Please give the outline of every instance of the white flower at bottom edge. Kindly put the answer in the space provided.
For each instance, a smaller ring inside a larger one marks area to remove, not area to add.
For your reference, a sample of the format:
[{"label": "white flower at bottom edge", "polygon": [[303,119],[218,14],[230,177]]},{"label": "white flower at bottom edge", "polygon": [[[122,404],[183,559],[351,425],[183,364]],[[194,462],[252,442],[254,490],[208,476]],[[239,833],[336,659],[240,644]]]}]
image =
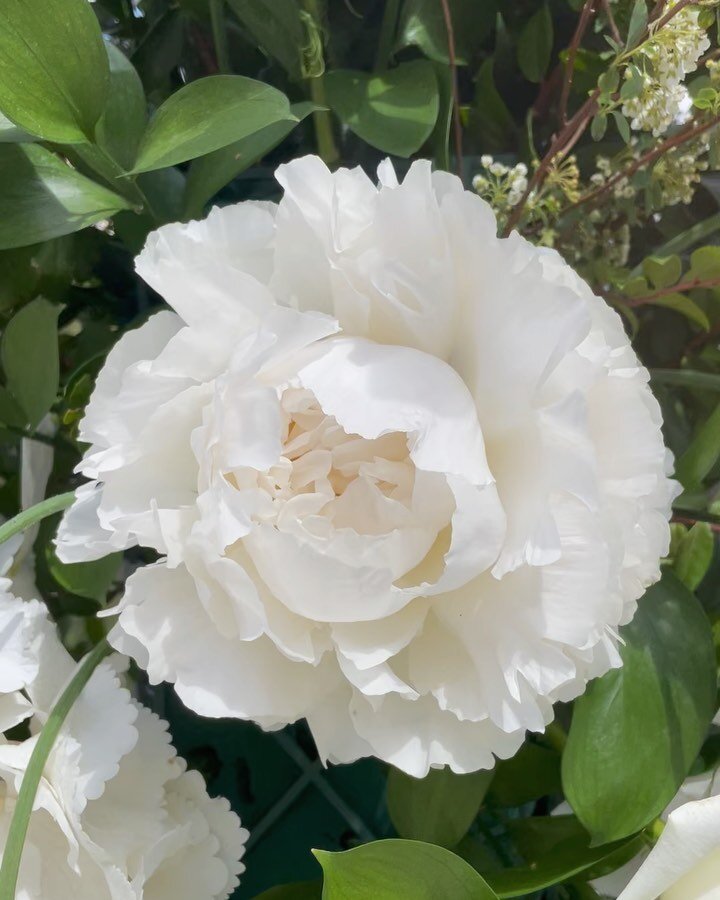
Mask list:
[{"label": "white flower at bottom edge", "polygon": [[311,156],[278,169],[285,194],[280,204],[248,202],[212,211],[205,221],[168,225],[150,236],[136,268],[171,305],[122,338],[107,357],[81,425],[81,439],[91,445],[78,468],[88,479],[58,531],[58,553],[69,563],[138,544],[156,549],[165,558],[130,577],[111,641],[147,669],[151,682],[172,681],[182,701],[204,716],[249,718],[270,729],[306,717],[323,759],[341,763],[373,754],[416,776],[446,764],[459,773],[488,767],[517,751],[528,729],[541,731],[552,718],[553,703],[582,694],[587,681],[620,664],[616,630],[634,614],[637,599],[659,576],[659,559],[668,549],[670,503],[675,491],[661,433],[661,412],[617,315],[554,252],[535,248],[516,234],[501,239],[490,207],[453,177],[416,160],[401,183],[385,162],[377,187],[360,169],[331,171]]},{"label": "white flower at bottom edge", "polygon": [[[35,803],[23,852],[16,898],[25,900],[225,900],[237,885],[247,833],[225,799],[210,799],[200,774],[187,770],[169,742],[167,724],[132,699],[110,661],[99,665],[67,718],[48,759]],[[17,742],[0,735],[0,857],[5,844],[19,788],[39,731],[60,690],[74,671],[74,664],[60,642],[41,603],[20,601],[8,592],[5,579],[0,584],[0,732],[26,721],[32,736]]]}]

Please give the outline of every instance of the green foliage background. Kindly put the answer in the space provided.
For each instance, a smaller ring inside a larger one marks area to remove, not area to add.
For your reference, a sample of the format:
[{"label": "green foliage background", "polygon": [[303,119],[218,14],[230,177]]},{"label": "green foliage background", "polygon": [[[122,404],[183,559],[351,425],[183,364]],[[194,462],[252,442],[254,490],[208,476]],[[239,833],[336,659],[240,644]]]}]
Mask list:
[{"label": "green foliage background", "polygon": [[[279,196],[272,174],[278,162],[317,152],[331,165],[374,167],[389,154],[402,173],[408,159],[430,156],[438,167],[460,171],[468,186],[487,152],[511,164],[543,155],[557,131],[558,94],[582,3],[577,0],[447,0],[377,0],[82,0],[0,0],[0,476],[0,514],[17,514],[24,437],[51,444],[55,455],[47,496],[75,487],[73,469],[81,455],[76,426],[105,355],[124,330],[141,322],[162,303],[133,272],[133,259],[150,230],[165,222],[204,215],[210,204]],[[211,791],[228,796],[252,833],[239,899],[288,882],[312,882],[267,893],[274,900],[320,897],[321,869],[309,849],[353,852],[319,859],[326,874],[325,897],[597,897],[587,881],[622,864],[652,839],[653,822],[686,776],[718,764],[720,742],[708,726],[717,706],[717,623],[720,619],[720,566],[712,530],[719,523],[720,429],[720,247],[720,182],[710,170],[689,204],[669,207],[659,217],[620,209],[618,221],[632,230],[632,255],[625,265],[610,264],[602,242],[573,260],[595,289],[623,310],[642,359],[650,368],[684,487],[664,581],[645,595],[637,619],[623,631],[625,668],[600,680],[542,736],[531,736],[516,758],[499,764],[495,772],[461,776],[437,771],[420,783],[371,760],[323,770],[303,724],[269,735],[249,724],[200,720],[183,709],[170,690],[148,690],[138,675],[145,701],[170,720],[178,750],[207,777]],[[57,518],[44,521],[35,543],[37,582],[72,652],[81,655],[104,633],[95,613],[117,599],[125,573],[151,558],[140,549],[88,564],[62,565],[52,551]],[[569,109],[580,107],[611,61],[599,29],[590,33],[574,63]],[[596,154],[622,152],[629,128],[621,114],[610,129],[602,112],[576,149],[580,171],[589,172]],[[643,28],[638,3],[617,3],[618,25],[625,34]],[[639,172],[635,189],[651,211],[647,176]],[[565,794],[576,815],[548,816]],[[54,434],[37,427],[51,410],[60,424]],[[351,849],[397,836],[434,845],[388,843]],[[707,114],[716,115],[714,95],[705,94]],[[519,223],[536,238],[537,221]],[[446,868],[448,848],[461,856]]]}]

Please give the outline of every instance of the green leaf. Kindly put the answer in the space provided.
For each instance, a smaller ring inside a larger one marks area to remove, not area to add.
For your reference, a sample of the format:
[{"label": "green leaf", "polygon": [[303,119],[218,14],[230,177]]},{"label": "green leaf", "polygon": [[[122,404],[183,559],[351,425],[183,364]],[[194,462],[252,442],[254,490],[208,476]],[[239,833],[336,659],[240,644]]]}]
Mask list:
[{"label": "green leaf", "polygon": [[637,66],[631,64],[625,72],[630,74],[628,78],[627,73],[620,90],[620,99],[624,101],[638,97],[642,92],[645,82],[644,76]]},{"label": "green leaf", "polygon": [[[447,29],[442,4],[434,0],[404,0],[398,31],[397,50],[409,46],[416,46],[431,60],[449,65]],[[478,4],[476,0],[449,0],[448,5],[450,12],[456,44],[456,63],[463,65],[470,64],[473,53],[489,34],[494,26],[497,9],[497,0],[485,0]]]},{"label": "green leaf", "polygon": [[422,59],[402,64],[391,70],[375,75],[347,70],[329,72],[324,78],[328,102],[343,123],[366,142],[385,152],[406,157],[420,149],[432,132],[439,113],[439,90],[432,64]]},{"label": "green leaf", "polygon": [[630,142],[631,135],[630,126],[624,115],[615,109],[612,113],[614,119],[619,133],[622,139],[626,144]]},{"label": "green leaf", "polygon": [[85,0],[5,0],[2,4],[2,25],[0,29],[0,109],[21,128],[46,140],[62,143],[73,143],[91,139],[105,103],[109,79],[109,66],[100,28],[92,6]]},{"label": "green leaf", "polygon": [[704,522],[697,522],[690,529],[682,540],[676,554],[673,569],[676,575],[689,590],[693,591],[697,589],[707,572],[712,560],[714,549],[714,539],[712,530],[709,524]]},{"label": "green leaf", "polygon": [[229,4],[252,38],[268,55],[275,58],[291,76],[298,79],[302,77],[303,49],[308,44],[308,39],[301,15],[301,7],[297,0],[229,0]]},{"label": "green leaf", "polygon": [[720,391],[720,374],[683,369],[650,369],[651,381],[663,384],[674,385],[690,389]]},{"label": "green leaf", "polygon": [[372,842],[344,852],[334,853],[318,850],[313,851],[324,871],[323,900],[397,900],[404,897],[414,900],[438,900],[441,896],[458,900],[497,900],[496,894],[489,888],[486,882],[467,862],[444,848],[422,842],[391,839]]},{"label": "green leaf", "polygon": [[424,779],[414,778],[396,769],[391,769],[387,786],[387,800],[390,817],[400,837],[422,841],[450,848],[456,846],[469,829],[479,810],[494,773],[490,771],[480,771],[460,776],[448,769],[432,769]]},{"label": "green leaf", "polygon": [[690,268],[688,274],[688,279],[708,280],[706,279],[720,278],[720,247],[716,246],[705,246],[697,249],[691,254],[690,263]]},{"label": "green leaf", "polygon": [[60,308],[39,297],[21,309],[10,321],[3,332],[0,353],[8,389],[24,412],[26,422],[34,428],[56,400],[59,383],[59,363],[57,323]]},{"label": "green leaf", "polygon": [[682,262],[678,255],[665,257],[651,256],[646,258],[642,264],[643,272],[645,276],[655,289],[662,289],[668,287],[677,283],[682,273]]},{"label": "green leaf", "polygon": [[26,416],[22,409],[9,391],[4,387],[0,386],[0,422],[6,425],[22,428],[26,423]]},{"label": "green leaf", "polygon": [[542,81],[549,65],[553,44],[553,21],[548,5],[543,5],[528,21],[522,31],[518,40],[517,51],[518,64],[522,72],[529,81],[536,82]]},{"label": "green leaf", "polygon": [[515,124],[511,113],[496,87],[494,77],[494,57],[488,57],[481,66],[476,79],[474,100],[469,112],[468,131],[477,141],[480,147],[485,150],[502,149],[515,132]]},{"label": "green leaf", "polygon": [[507,760],[500,760],[496,765],[494,778],[488,791],[487,799],[490,804],[505,807],[515,807],[554,793],[559,793],[561,788],[560,769],[560,756],[557,751],[531,743],[526,743],[515,756]]},{"label": "green leaf", "polygon": [[534,892],[565,882],[597,866],[617,858],[619,866],[628,861],[646,846],[644,838],[639,836],[598,847],[589,846],[589,835],[574,816],[548,816],[524,818],[510,823],[510,831],[528,864],[488,873],[487,880],[499,898],[524,897]]},{"label": "green leaf", "polygon": [[286,138],[292,130],[315,109],[313,103],[303,102],[291,106],[291,112],[297,121],[285,121],[277,122],[235,143],[195,160],[190,167],[187,179],[184,201],[184,212],[187,217],[201,216],[206,202],[235,177],[257,162]]},{"label": "green leaf", "polygon": [[631,623],[620,630],[625,643],[619,647],[624,666],[591,683],[585,695],[577,699],[562,765],[563,785],[567,799],[597,845],[625,838],[643,828],[665,808],[690,770],[714,713],[716,704],[715,656],[710,625],[698,601],[671,572],[666,572],[661,581],[646,592]]},{"label": "green leaf", "polygon": [[626,49],[634,48],[646,31],[648,23],[648,15],[647,6],[645,0],[635,0],[629,24],[626,42]]},{"label": "green leaf", "polygon": [[119,210],[129,208],[129,204],[124,198],[81,175],[54,154],[40,145],[26,144],[0,144],[0,207],[3,211],[0,221],[0,250],[37,243],[82,229],[100,220],[108,218]]},{"label": "green leaf", "polygon": [[675,468],[675,476],[682,484],[687,491],[698,489],[717,461],[720,456],[720,404],[705,422],[701,425],[689,446],[677,461]]},{"label": "green leaf", "polygon": [[648,305],[658,306],[671,309],[683,315],[688,319],[698,325],[706,331],[710,331],[710,323],[706,313],[698,304],[685,294],[677,293],[673,293],[648,301]]},{"label": "green leaf", "polygon": [[16,143],[36,140],[33,136],[19,128],[5,116],[0,111],[0,143]]},{"label": "green leaf", "polygon": [[593,117],[591,124],[591,136],[593,140],[598,141],[603,138],[607,130],[608,118],[605,113],[599,113]]},{"label": "green leaf", "polygon": [[122,52],[112,44],[107,44],[110,67],[110,88],[106,105],[97,127],[97,140],[99,145],[125,169],[129,168],[134,161],[139,143],[146,125],[146,107],[145,96],[141,80],[132,64]]},{"label": "green leaf", "polygon": [[138,173],[174,165],[212,152],[256,133],[270,125],[282,121],[296,122],[286,96],[271,86],[242,76],[216,75],[191,82],[172,95],[164,102],[150,122],[141,143],[132,172]]},{"label": "green leaf", "polygon": [[62,588],[72,594],[102,603],[106,600],[107,594],[118,573],[119,568],[122,561],[122,553],[113,553],[100,559],[87,562],[67,564],[60,561],[55,554],[52,545],[48,543],[46,550],[48,568],[54,579]]}]

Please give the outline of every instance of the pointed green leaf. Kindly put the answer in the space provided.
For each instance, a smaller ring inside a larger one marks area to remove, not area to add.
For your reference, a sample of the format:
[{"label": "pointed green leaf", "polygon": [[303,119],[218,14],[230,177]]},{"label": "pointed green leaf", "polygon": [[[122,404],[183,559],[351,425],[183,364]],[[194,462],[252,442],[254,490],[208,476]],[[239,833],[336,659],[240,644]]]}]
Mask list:
[{"label": "pointed green leaf", "polygon": [[716,246],[705,246],[695,250],[691,255],[690,269],[687,276],[691,279],[705,280],[715,278],[720,278],[720,247]]},{"label": "pointed green leaf", "polygon": [[228,146],[199,158],[191,164],[188,174],[184,202],[184,212],[187,217],[201,216],[205,203],[234,178],[261,159],[283,140],[315,107],[312,103],[304,102],[292,105],[291,111],[296,121],[283,121],[272,124],[254,134]]},{"label": "pointed green leaf", "polygon": [[91,137],[104,107],[109,81],[108,59],[99,25],[91,4],[84,0],[3,0],[0,20],[0,108],[6,116],[23,129],[46,140],[61,143],[81,142]]},{"label": "pointed green leaf", "polygon": [[122,52],[112,44],[107,44],[110,67],[110,88],[106,106],[97,126],[97,141],[123,168],[129,168],[134,161],[139,143],[145,127],[146,119],[146,106],[144,90],[140,78],[132,64]]},{"label": "pointed green leaf", "polygon": [[119,210],[129,208],[129,204],[124,198],[81,175],[54,154],[42,146],[33,144],[0,144],[0,208],[3,212],[0,218],[0,250],[37,243],[79,230],[100,220],[108,218]]},{"label": "pointed green leaf", "polygon": [[448,769],[433,769],[422,779],[414,778],[393,768],[388,777],[387,800],[390,817],[400,837],[423,841],[450,848],[456,846],[468,830],[479,810],[494,773],[490,771],[480,771],[460,776]]},{"label": "pointed green leaf", "polygon": [[442,897],[458,900],[497,900],[496,895],[481,876],[464,860],[444,848],[422,842],[391,839],[372,842],[344,852],[334,853],[318,850],[313,851],[323,869],[324,877],[323,900],[397,900],[402,897],[417,900],[437,900]]},{"label": "pointed green leaf", "polygon": [[619,649],[624,666],[591,683],[585,695],[577,699],[562,763],[563,787],[574,812],[592,835],[594,846],[622,839],[642,829],[665,809],[691,768],[716,709],[716,663],[710,623],[697,600],[671,572],[666,572],[660,582],[646,592],[631,623],[620,630],[624,643]]},{"label": "pointed green leaf", "polygon": [[533,82],[540,82],[544,77],[549,64],[554,39],[553,28],[553,21],[548,5],[543,5],[528,21],[520,35],[517,47],[517,56],[519,67],[527,79]]},{"label": "pointed green leaf", "polygon": [[57,324],[59,308],[39,297],[18,311],[5,328],[0,345],[0,354],[7,385],[11,395],[24,412],[26,422],[34,429],[56,399],[59,381],[59,362]]},{"label": "pointed green leaf", "polygon": [[269,55],[277,59],[291,76],[298,79],[302,76],[303,50],[308,42],[307,36],[302,17],[302,7],[299,0],[229,0],[229,4],[254,41]]},{"label": "pointed green leaf", "polygon": [[682,484],[687,491],[698,490],[720,456],[720,406],[719,404],[706,421],[702,423],[689,446],[676,462],[675,471],[675,476]]},{"label": "pointed green leaf", "polygon": [[677,293],[670,294],[656,298],[651,301],[651,305],[667,308],[684,315],[687,319],[696,324],[706,331],[710,331],[710,323],[706,313],[698,304],[685,294]]},{"label": "pointed green leaf", "polygon": [[630,49],[636,46],[646,31],[648,23],[648,13],[646,0],[635,0],[629,24],[626,42],[626,49]]},{"label": "pointed green leaf", "polygon": [[694,591],[699,586],[708,570],[712,560],[714,549],[714,536],[709,524],[704,522],[696,522],[684,536],[676,552],[673,570],[677,576],[689,590]]},{"label": "pointed green leaf", "polygon": [[394,69],[376,75],[346,70],[329,72],[324,78],[328,102],[338,116],[353,132],[373,146],[385,152],[406,157],[419,150],[432,133],[439,111],[439,90],[432,63],[421,60],[401,64]]},{"label": "pointed green leaf", "polygon": [[132,172],[143,172],[166,167],[213,152],[255,134],[265,128],[281,121],[296,122],[287,98],[283,93],[264,83],[240,76],[215,75],[192,82],[170,96],[159,109],[149,124],[141,143]]},{"label": "pointed green leaf", "polygon": [[[406,0],[403,6],[396,45],[398,49],[415,45],[430,59],[447,65],[449,61],[447,28],[442,4],[434,0]],[[456,44],[456,62],[461,65],[469,64],[474,53],[491,31],[494,25],[497,11],[497,0],[483,0],[482,4],[474,0],[448,0],[448,7],[450,12]]]}]

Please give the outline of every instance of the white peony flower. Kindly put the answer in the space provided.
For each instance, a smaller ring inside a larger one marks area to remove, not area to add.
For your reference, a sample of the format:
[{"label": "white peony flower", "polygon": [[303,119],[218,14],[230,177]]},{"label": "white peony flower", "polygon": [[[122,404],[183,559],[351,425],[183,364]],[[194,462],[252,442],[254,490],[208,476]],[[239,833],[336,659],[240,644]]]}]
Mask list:
[{"label": "white peony flower", "polygon": [[617,871],[592,883],[601,896],[623,900],[714,900],[720,897],[720,771],[716,771],[688,778],[662,816],[666,825],[655,846],[637,857]]},{"label": "white peony flower", "polygon": [[[97,668],[69,715],[50,754],[36,798],[23,854],[16,896],[21,900],[69,900],[225,900],[235,888],[247,834],[225,799],[211,799],[198,772],[188,772],[170,744],[166,724],[130,698],[109,662]],[[36,601],[26,603],[10,594],[5,578],[0,585],[0,733],[26,721],[31,736],[19,742],[0,735],[0,857],[6,840],[18,791],[39,732],[59,692],[74,671],[74,664],[58,639],[42,605]]]},{"label": "white peony flower", "polygon": [[272,729],[306,716],[323,759],[342,762],[373,754],[419,777],[434,765],[469,772],[514,754],[528,729],[540,731],[552,718],[552,704],[579,695],[588,680],[619,664],[616,627],[632,618],[636,600],[659,575],[658,561],[668,548],[670,502],[675,493],[660,430],[661,414],[618,318],[553,251],[538,250],[516,234],[499,240],[490,207],[453,177],[416,161],[400,185],[389,163],[381,165],[379,188],[360,170],[331,172],[313,156],[277,170],[286,194],[279,205],[250,202],[212,211],[205,221],[166,226],[150,236],[137,270],[173,306],[122,338],[107,358],[82,424],[82,439],[91,445],[78,470],[89,478],[58,532],[59,554],[70,563],[141,543],[164,556],[130,578],[111,641],[147,669],[151,682],[173,681],[183,702],[204,715],[246,718]]}]

